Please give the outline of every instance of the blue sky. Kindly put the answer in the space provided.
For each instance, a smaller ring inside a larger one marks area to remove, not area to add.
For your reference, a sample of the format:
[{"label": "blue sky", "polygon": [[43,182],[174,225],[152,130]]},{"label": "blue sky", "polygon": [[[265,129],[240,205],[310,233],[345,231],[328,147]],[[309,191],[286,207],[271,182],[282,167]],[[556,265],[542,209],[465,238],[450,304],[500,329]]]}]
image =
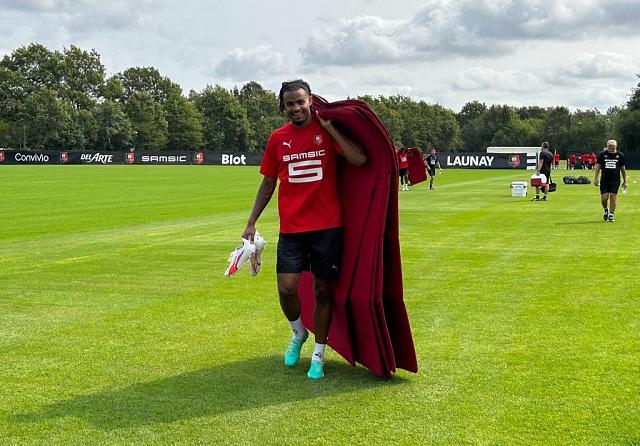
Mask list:
[{"label": "blue sky", "polygon": [[254,80],[275,91],[283,80],[301,77],[309,81],[314,91],[332,100],[364,94],[383,95],[402,94],[458,110],[465,102],[473,100],[512,105],[564,105],[573,108],[606,108],[624,103],[640,72],[640,0],[462,0],[458,1],[368,0],[304,2],[241,0],[217,2],[150,0],[101,2],[90,0],[0,0],[0,56],[34,41],[59,50],[72,44],[88,49],[95,48],[111,75],[132,66],[153,66],[184,87],[185,93],[215,84],[230,87]]}]

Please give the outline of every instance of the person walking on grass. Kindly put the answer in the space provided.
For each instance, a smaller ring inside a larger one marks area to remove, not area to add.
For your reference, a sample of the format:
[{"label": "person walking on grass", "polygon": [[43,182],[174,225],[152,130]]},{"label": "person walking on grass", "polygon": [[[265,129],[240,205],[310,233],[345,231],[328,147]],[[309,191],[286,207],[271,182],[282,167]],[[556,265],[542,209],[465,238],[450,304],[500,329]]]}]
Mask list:
[{"label": "person walking on grass", "polygon": [[541,201],[540,196],[540,189],[542,188],[543,192],[543,196],[542,201],[546,201],[549,189],[549,185],[551,182],[551,169],[554,156],[550,151],[548,142],[543,142],[541,148],[539,155],[539,159],[537,167],[537,174],[541,174],[546,176],[546,182],[541,186],[536,186],[536,196],[534,201]]},{"label": "person walking on grass", "polygon": [[624,155],[617,150],[617,144],[616,140],[608,140],[606,149],[598,155],[594,173],[594,185],[600,188],[601,203],[604,211],[603,217],[604,221],[614,222],[614,215],[617,205],[617,196],[620,185],[620,176],[622,175],[622,189],[626,192],[627,184],[626,164]]},{"label": "person walking on grass", "polygon": [[270,200],[279,179],[278,200],[280,231],[277,249],[277,284],[280,306],[291,327],[293,334],[284,358],[285,366],[292,367],[298,364],[302,347],[309,335],[301,320],[299,299],[297,291],[301,273],[309,268],[314,277],[314,310],[315,346],[307,375],[311,380],[324,377],[324,355],[332,314],[332,281],[338,278],[342,246],[342,229],[341,212],[337,186],[337,159],[340,155],[353,165],[361,166],[368,160],[363,149],[346,138],[331,122],[312,112],[313,97],[308,83],[300,79],[283,83],[279,93],[280,110],[286,113],[290,122],[274,131],[268,140],[260,170],[263,178],[242,237],[251,240],[255,236],[258,218]]},{"label": "person walking on grass", "polygon": [[428,155],[426,155],[425,159],[425,163],[427,170],[427,172],[430,178],[429,187],[429,191],[434,189],[433,185],[436,174],[436,166],[442,173],[442,169],[439,162],[436,152],[436,148],[431,148]]}]

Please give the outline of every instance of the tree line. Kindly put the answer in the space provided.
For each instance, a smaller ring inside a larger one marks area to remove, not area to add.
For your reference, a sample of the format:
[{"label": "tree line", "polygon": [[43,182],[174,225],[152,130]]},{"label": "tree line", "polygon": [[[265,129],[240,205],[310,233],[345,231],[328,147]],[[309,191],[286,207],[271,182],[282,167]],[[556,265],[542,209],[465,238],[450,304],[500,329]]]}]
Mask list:
[{"label": "tree line", "polygon": [[[0,61],[0,147],[28,149],[102,150],[180,150],[197,149],[247,152],[262,151],[271,132],[288,120],[279,110],[277,94],[254,82],[229,90],[219,85],[208,86],[199,92],[192,90],[185,96],[181,87],[152,67],[133,67],[109,77],[96,50],[87,51],[72,45],[60,51],[52,51],[37,42],[14,50]],[[363,96],[355,97],[370,105],[385,125],[397,146],[430,148],[435,147],[442,151],[484,151],[487,146],[537,146],[544,140],[566,155],[569,151],[588,152],[600,150],[608,139],[618,139],[620,150],[631,153],[640,152],[640,82],[625,105],[608,108],[605,114],[596,109],[571,111],[566,107],[514,107],[506,105],[489,105],[476,101],[467,102],[458,113],[437,104],[431,104],[404,96]]]}]

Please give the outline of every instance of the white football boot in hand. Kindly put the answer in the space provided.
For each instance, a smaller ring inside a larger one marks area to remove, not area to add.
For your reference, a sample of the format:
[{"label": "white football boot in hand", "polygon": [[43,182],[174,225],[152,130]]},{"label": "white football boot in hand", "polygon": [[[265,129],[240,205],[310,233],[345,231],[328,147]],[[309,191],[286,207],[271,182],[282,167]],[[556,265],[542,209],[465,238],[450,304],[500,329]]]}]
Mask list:
[{"label": "white football boot in hand", "polygon": [[229,266],[223,275],[230,276],[234,274],[249,260],[251,256],[254,252],[256,248],[248,239],[242,238],[243,244],[230,253],[229,260]]},{"label": "white football boot in hand", "polygon": [[265,240],[261,236],[259,232],[256,232],[254,236],[253,242],[254,246],[254,251],[250,257],[250,274],[255,277],[259,272],[261,268],[261,253],[264,248],[265,244]]}]

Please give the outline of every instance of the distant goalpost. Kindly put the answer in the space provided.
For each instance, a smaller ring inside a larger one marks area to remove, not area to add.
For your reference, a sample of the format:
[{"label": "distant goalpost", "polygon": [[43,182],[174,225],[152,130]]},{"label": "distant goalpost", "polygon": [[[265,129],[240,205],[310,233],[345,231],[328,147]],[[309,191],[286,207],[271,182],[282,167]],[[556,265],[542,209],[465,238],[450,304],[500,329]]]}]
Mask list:
[{"label": "distant goalpost", "polygon": [[524,153],[527,155],[527,170],[536,170],[538,159],[538,155],[541,147],[533,147],[521,146],[507,147],[491,146],[487,148],[487,153],[507,154]]}]

